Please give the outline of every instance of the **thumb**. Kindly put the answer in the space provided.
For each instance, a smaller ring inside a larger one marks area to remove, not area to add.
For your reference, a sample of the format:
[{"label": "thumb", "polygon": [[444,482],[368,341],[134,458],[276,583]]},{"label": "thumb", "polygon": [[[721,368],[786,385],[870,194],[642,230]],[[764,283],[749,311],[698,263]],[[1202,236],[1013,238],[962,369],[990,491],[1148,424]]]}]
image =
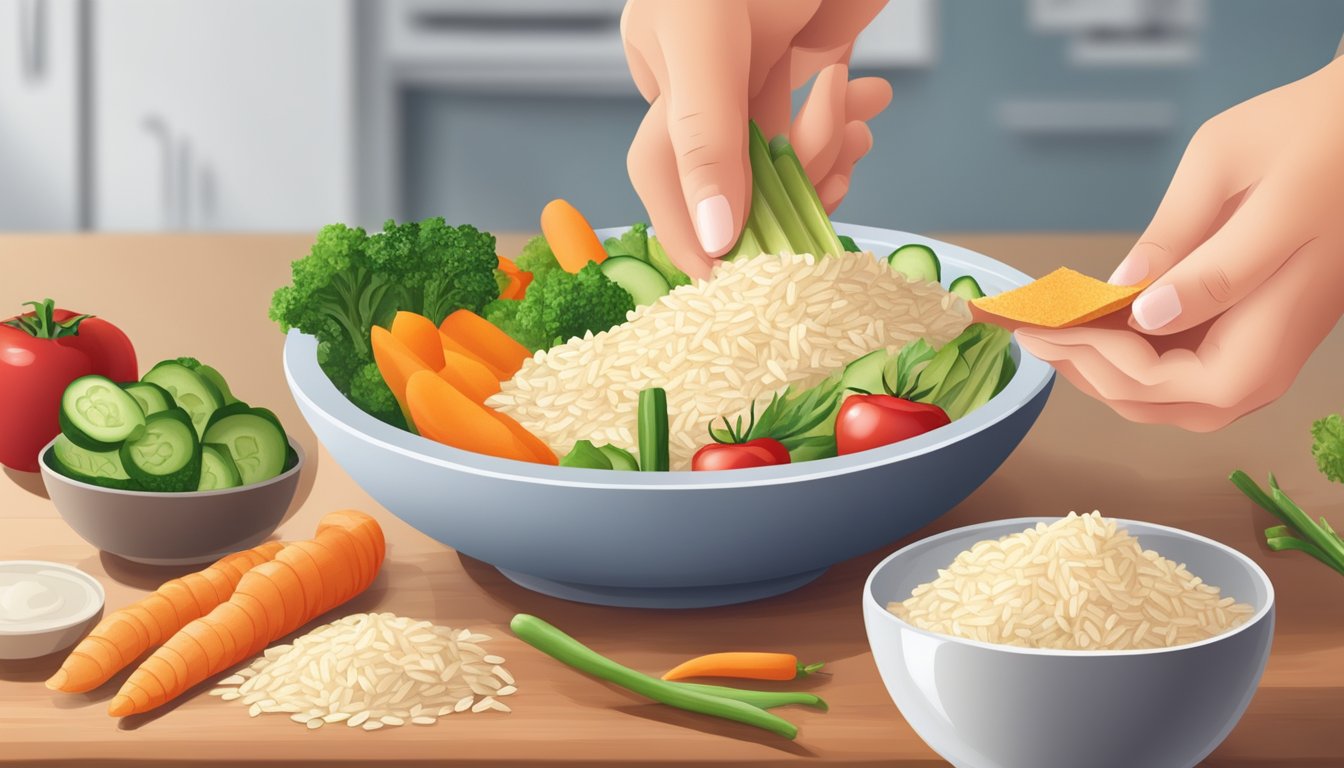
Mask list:
[{"label": "thumb", "polygon": [[723,19],[723,9],[710,4],[688,4],[678,20],[690,29],[661,29],[659,35],[665,67],[662,95],[667,107],[667,129],[675,156],[682,194],[700,246],[708,256],[718,257],[734,245],[743,225],[749,198],[749,178],[747,144],[748,83],[750,72],[750,45],[735,37],[744,26]]},{"label": "thumb", "polygon": [[1145,333],[1165,335],[1187,330],[1217,317],[1265,283],[1309,238],[1297,235],[1301,230],[1295,224],[1291,205],[1283,204],[1281,196],[1263,188],[1251,196],[1223,227],[1146,288],[1132,306],[1131,326]]}]

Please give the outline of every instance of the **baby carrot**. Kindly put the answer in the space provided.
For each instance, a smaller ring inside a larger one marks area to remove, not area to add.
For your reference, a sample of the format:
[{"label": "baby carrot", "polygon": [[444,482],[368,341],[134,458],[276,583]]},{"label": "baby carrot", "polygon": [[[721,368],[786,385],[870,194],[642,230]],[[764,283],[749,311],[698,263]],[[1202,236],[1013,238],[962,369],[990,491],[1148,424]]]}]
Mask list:
[{"label": "baby carrot", "polygon": [[807,676],[821,669],[822,663],[804,665],[799,663],[795,655],[783,653],[753,652],[727,652],[701,656],[682,663],[662,676],[663,680],[678,680],[696,677],[721,677],[769,680],[789,680]]},{"label": "baby carrot", "polygon": [[547,204],[542,211],[540,223],[544,237],[562,268],[571,273],[577,273],[591,261],[600,263],[606,259],[607,254],[601,242],[585,217],[570,203],[562,199],[556,199]]}]

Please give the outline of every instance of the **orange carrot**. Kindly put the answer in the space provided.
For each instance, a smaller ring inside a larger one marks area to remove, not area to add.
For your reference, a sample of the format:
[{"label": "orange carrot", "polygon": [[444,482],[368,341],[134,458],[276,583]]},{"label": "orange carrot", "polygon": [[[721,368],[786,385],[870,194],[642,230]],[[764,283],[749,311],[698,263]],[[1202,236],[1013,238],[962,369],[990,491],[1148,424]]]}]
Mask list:
[{"label": "orange carrot", "polygon": [[422,371],[412,376],[407,386],[407,400],[415,426],[421,435],[456,448],[499,457],[534,462],[534,455],[492,409],[472,400],[440,377]]},{"label": "orange carrot", "polygon": [[441,332],[440,336],[441,344],[446,356],[449,351],[471,358],[482,364],[500,381],[509,379],[512,375],[497,367],[455,339]]},{"label": "orange carrot", "polygon": [[370,331],[371,346],[379,372],[399,405],[409,425],[411,419],[405,396],[406,383],[412,374],[424,370],[430,370],[419,356],[413,353],[402,341],[380,326],[373,326]]},{"label": "orange carrot", "polygon": [[574,206],[562,199],[556,199],[545,205],[540,218],[542,233],[561,267],[572,273],[577,273],[591,261],[600,263],[606,259],[607,254],[595,232],[586,219]]},{"label": "orange carrot", "polygon": [[515,435],[530,452],[535,462],[554,466],[558,465],[559,459],[546,443],[536,436],[507,414],[495,411],[494,415]]},{"label": "orange carrot", "polygon": [[802,665],[793,654],[761,652],[728,652],[705,655],[684,662],[663,675],[663,680],[678,680],[697,677],[721,677],[769,680],[789,680],[807,676],[821,669],[822,663]]},{"label": "orange carrot", "polygon": [[440,326],[440,331],[470,350],[477,356],[504,373],[500,378],[504,380],[510,379],[531,355],[530,351],[509,336],[492,323],[469,310],[461,309],[449,314]]},{"label": "orange carrot", "polygon": [[512,260],[502,255],[498,257],[498,269],[509,278],[509,282],[501,291],[499,298],[504,299],[521,299],[525,297],[526,290],[532,279],[532,273],[521,271]]},{"label": "orange carrot", "polygon": [[[188,623],[135,670],[109,705],[109,715],[124,716],[145,712],[166,703],[202,681],[258,653],[268,645],[365,590],[376,575],[382,560],[368,560],[368,553],[385,553],[385,542],[378,523],[363,513],[347,510],[324,519],[314,539],[330,552],[340,552],[342,557],[312,557],[318,572],[315,577],[290,566],[290,556],[263,561],[243,574],[232,596],[207,614]],[[308,607],[306,587],[332,596],[332,602],[316,612]],[[325,583],[342,578],[340,592],[326,592]],[[360,575],[356,578],[347,577],[352,571]],[[314,578],[323,584],[312,584]]]},{"label": "orange carrot", "polygon": [[405,345],[407,349],[422,361],[426,367],[436,370],[444,365],[441,342],[436,332],[437,328],[432,320],[416,313],[400,311],[395,314],[390,330],[391,334]]},{"label": "orange carrot", "polygon": [[439,371],[439,375],[466,395],[479,402],[483,402],[492,395],[500,391],[500,381],[490,369],[478,359],[446,348],[442,350],[445,364]]},{"label": "orange carrot", "polygon": [[253,549],[228,555],[201,571],[171,580],[143,599],[105,617],[76,647],[46,684],[49,689],[70,692],[86,692],[101,685],[152,647],[156,646],[190,622],[228,600],[245,572],[258,565],[275,557],[283,545],[278,542],[268,542]]}]

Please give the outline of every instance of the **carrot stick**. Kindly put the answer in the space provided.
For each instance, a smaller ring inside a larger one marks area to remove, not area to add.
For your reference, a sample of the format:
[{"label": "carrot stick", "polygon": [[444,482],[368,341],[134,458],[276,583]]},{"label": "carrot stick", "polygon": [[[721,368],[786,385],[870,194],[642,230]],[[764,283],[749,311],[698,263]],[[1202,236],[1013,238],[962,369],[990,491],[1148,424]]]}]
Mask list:
[{"label": "carrot stick", "polygon": [[571,273],[577,273],[591,261],[600,263],[606,259],[607,254],[595,232],[586,219],[573,205],[562,199],[556,199],[545,205],[540,218],[540,224],[544,237],[562,268]]},{"label": "carrot stick", "polygon": [[[498,269],[508,277],[509,283],[501,290],[499,298],[504,299],[520,299],[524,297],[526,285],[522,277],[524,273],[520,271],[515,262],[504,256],[498,255]],[[530,282],[531,273],[526,273],[529,278],[527,282]]]},{"label": "carrot stick", "polygon": [[253,549],[225,556],[205,569],[165,583],[160,589],[139,601],[107,616],[76,647],[46,684],[49,689],[69,692],[86,692],[101,685],[152,647],[157,646],[192,620],[198,618],[229,598],[245,571],[275,557],[283,546],[278,542],[268,542]]},{"label": "carrot stick", "polygon": [[441,332],[440,337],[441,343],[446,355],[450,351],[473,359],[485,366],[494,375],[496,379],[502,381],[511,378],[511,374],[493,364],[455,339]]},{"label": "carrot stick", "polygon": [[473,401],[441,378],[428,373],[416,373],[407,385],[407,399],[414,424],[422,436],[456,448],[498,457],[534,462],[535,456],[497,416],[493,410]]},{"label": "carrot stick", "polygon": [[[135,670],[109,705],[109,715],[124,716],[145,712],[166,703],[207,678],[258,653],[268,645],[322,614],[309,611],[299,580],[310,579],[286,564],[287,560],[269,560],[244,573],[231,597],[172,636]],[[334,545],[331,549],[308,548],[308,555],[318,552],[341,553],[337,556],[312,556],[324,583],[357,571],[359,580],[349,578],[341,584],[338,603],[328,606],[328,610],[364,591],[376,575],[382,560],[359,564],[369,551],[375,554],[385,551],[381,530],[373,519],[358,512],[346,510],[328,520],[313,541],[324,540],[323,546]],[[238,642],[257,629],[259,634],[247,643],[235,642],[231,653],[225,644],[215,645],[219,635],[227,631]],[[295,620],[288,612],[293,605],[303,605],[297,626],[285,626]]]},{"label": "carrot stick", "polygon": [[509,415],[496,411],[495,416],[518,438],[531,454],[534,462],[554,466],[558,465],[559,459],[547,444],[538,437],[529,431]]},{"label": "carrot stick", "polygon": [[478,359],[444,347],[442,351],[445,364],[439,371],[439,375],[472,399],[482,403],[488,398],[500,390],[500,381],[493,371]]},{"label": "carrot stick", "polygon": [[416,313],[400,311],[395,314],[390,330],[391,335],[404,344],[406,348],[422,361],[424,366],[436,370],[443,366],[442,348],[434,321]]},{"label": "carrot stick", "polygon": [[397,401],[409,424],[410,417],[405,395],[406,383],[414,373],[424,370],[430,370],[420,357],[413,353],[403,342],[381,327],[373,326],[370,332],[371,347],[380,374]]},{"label": "carrot stick", "polygon": [[500,380],[510,379],[530,356],[531,352],[490,322],[470,310],[462,309],[449,314],[440,326],[440,331],[471,351],[474,355],[504,373]]},{"label": "carrot stick", "polygon": [[728,652],[705,655],[684,662],[663,675],[663,680],[677,680],[696,677],[724,677],[769,680],[790,680],[812,674],[822,667],[821,663],[805,665],[799,663],[795,655],[783,653],[751,652]]}]

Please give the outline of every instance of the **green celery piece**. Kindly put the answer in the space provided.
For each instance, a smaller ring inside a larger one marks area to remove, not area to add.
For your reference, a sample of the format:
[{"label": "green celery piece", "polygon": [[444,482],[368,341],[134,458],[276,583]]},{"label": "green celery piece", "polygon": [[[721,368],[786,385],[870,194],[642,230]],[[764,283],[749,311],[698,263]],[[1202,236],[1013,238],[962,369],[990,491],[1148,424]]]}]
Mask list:
[{"label": "green celery piece", "polygon": [[776,254],[791,252],[796,252],[784,227],[784,219],[776,215],[772,207],[765,198],[760,185],[753,185],[750,216],[751,221],[750,225],[761,247],[761,252]]},{"label": "green celery piece", "polygon": [[1017,364],[1012,358],[1010,352],[1006,351],[1004,355],[1004,363],[1000,378],[991,397],[995,396],[1004,390],[1008,384],[1015,375],[1017,370]]},{"label": "green celery piece", "polygon": [[775,167],[794,207],[798,212],[812,239],[821,251],[815,254],[837,256],[845,252],[815,189],[807,177],[795,152],[785,137],[781,136],[771,141],[770,148]]},{"label": "green celery piece", "polygon": [[996,329],[981,334],[976,344],[964,354],[970,370],[967,380],[944,408],[950,418],[954,420],[962,417],[983,405],[993,396],[1001,380],[1004,361],[1008,357],[1009,333]]},{"label": "green celery piece", "polygon": [[753,231],[750,218],[744,225],[738,240],[729,253],[722,257],[722,261],[734,261],[739,258],[749,258],[764,253]]},{"label": "green celery piece", "polygon": [[1276,480],[1271,472],[1270,478],[1271,494],[1276,504],[1286,515],[1289,523],[1296,531],[1301,538],[1313,544],[1332,559],[1340,568],[1344,570],[1344,543],[1326,533],[1279,488]]},{"label": "green celery piece", "polygon": [[1272,551],[1300,551],[1316,559],[1344,576],[1344,566],[1335,562],[1311,544],[1293,537],[1286,536],[1267,539],[1267,544]]},{"label": "green celery piece", "polygon": [[[812,237],[782,178],[776,168],[770,147],[759,127],[752,120],[749,124],[749,158],[753,180],[751,217],[755,218],[758,208],[757,191],[765,201],[765,208],[780,229],[787,245],[786,250],[797,254],[810,253],[818,255],[818,244]],[[761,219],[767,214],[761,213]],[[758,236],[764,234],[758,230]]]}]

